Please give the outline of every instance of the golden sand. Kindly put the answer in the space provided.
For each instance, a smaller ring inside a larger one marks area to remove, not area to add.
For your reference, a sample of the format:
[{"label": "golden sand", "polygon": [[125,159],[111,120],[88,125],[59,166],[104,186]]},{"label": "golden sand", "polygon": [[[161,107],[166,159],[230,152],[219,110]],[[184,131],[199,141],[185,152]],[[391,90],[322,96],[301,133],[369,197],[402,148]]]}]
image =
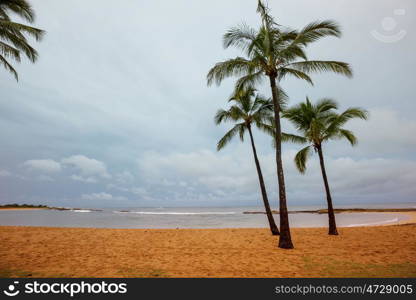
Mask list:
[{"label": "golden sand", "polygon": [[295,249],[285,250],[277,248],[277,238],[270,235],[268,229],[103,229],[81,228],[18,227],[6,226],[0,227],[0,277],[416,277],[416,225],[339,228],[340,236],[328,236],[326,228],[292,228],[292,233]]}]

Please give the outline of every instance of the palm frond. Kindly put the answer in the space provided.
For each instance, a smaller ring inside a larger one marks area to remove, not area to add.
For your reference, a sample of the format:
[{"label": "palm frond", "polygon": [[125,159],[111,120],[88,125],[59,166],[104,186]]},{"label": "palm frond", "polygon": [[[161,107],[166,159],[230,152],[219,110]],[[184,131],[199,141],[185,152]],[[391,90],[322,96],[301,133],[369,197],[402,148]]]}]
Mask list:
[{"label": "palm frond", "polygon": [[9,10],[16,14],[30,23],[33,23],[35,18],[35,13],[30,4],[25,0],[1,0],[0,3],[0,15],[6,15],[7,17],[7,10]]},{"label": "palm frond", "polygon": [[273,124],[274,123],[274,119],[273,116],[270,116],[269,118],[264,121],[266,122],[262,122],[257,125],[258,128],[265,133],[273,137],[275,137],[275,128]]},{"label": "palm frond", "polygon": [[308,142],[308,140],[304,137],[297,135],[285,133],[282,132],[282,142],[289,142],[297,144],[304,144]]},{"label": "palm frond", "polygon": [[261,69],[260,71],[250,74],[240,77],[237,81],[235,85],[235,89],[238,90],[240,90],[245,89],[251,86],[255,86],[259,84],[263,81],[264,77],[263,76],[263,72]]},{"label": "palm frond", "polygon": [[31,62],[35,62],[38,58],[38,54],[36,50],[27,43],[26,39],[23,39],[18,36],[13,34],[8,36],[7,37],[0,32],[0,38],[4,38],[2,39],[9,42],[20,52],[21,50]]},{"label": "palm frond", "polygon": [[227,48],[231,46],[236,46],[242,49],[243,50],[247,49],[253,42],[256,38],[256,34],[257,34],[255,30],[247,25],[247,24],[244,23],[240,25],[239,26],[230,28],[224,35],[223,38],[223,44],[224,48]]},{"label": "palm frond", "polygon": [[258,0],[258,4],[257,11],[261,16],[264,25],[267,29],[271,29],[276,25],[278,25],[270,14],[269,9],[261,0]]},{"label": "palm frond", "polygon": [[232,119],[232,117],[230,111],[222,110],[224,109],[219,109],[216,114],[214,118],[214,121],[216,125],[220,125],[219,124],[228,120]]},{"label": "palm frond", "polygon": [[17,73],[16,71],[9,62],[8,59],[11,58],[18,62],[21,60],[21,51],[31,62],[35,62],[38,56],[37,52],[28,42],[27,37],[32,37],[39,41],[44,36],[45,32],[40,29],[26,25],[14,22],[10,18],[9,13],[13,13],[31,23],[34,21],[35,14],[30,4],[25,0],[0,0],[0,51],[1,57],[0,61],[6,69],[14,75],[17,81],[18,79]]},{"label": "palm frond", "polygon": [[0,52],[3,57],[10,57],[14,59],[19,62],[20,62],[20,54],[19,50],[1,41],[0,42]]},{"label": "palm frond", "polygon": [[307,60],[307,56],[304,50],[299,45],[295,44],[291,44],[287,46],[280,50],[278,50],[277,56],[279,60],[280,61],[289,63],[299,58],[300,59]]},{"label": "palm frond", "polygon": [[283,110],[282,115],[283,118],[287,119],[298,129],[307,128],[309,127],[308,118],[309,117],[305,117],[304,110],[301,104],[299,104],[294,106],[287,109]]},{"label": "palm frond", "polygon": [[325,139],[329,139],[329,138],[338,136],[338,132],[343,128],[340,128],[350,120],[356,118],[360,119],[367,120],[368,116],[368,112],[365,110],[357,107],[347,108],[343,113],[339,114],[334,113],[327,116],[328,124],[328,126],[325,133]]},{"label": "palm frond", "polygon": [[289,63],[283,67],[290,68],[298,70],[302,72],[309,73],[315,73],[328,72],[328,71],[344,75],[348,77],[352,77],[352,71],[348,63],[336,61],[302,61],[300,62]]},{"label": "palm frond", "polygon": [[356,145],[358,141],[356,136],[355,136],[353,132],[345,129],[340,129],[338,133],[339,138],[344,138],[348,140],[352,146]]},{"label": "palm frond", "polygon": [[316,108],[317,113],[322,113],[326,112],[330,110],[337,109],[338,107],[338,105],[336,101],[332,99],[328,98],[321,98],[323,99],[319,99],[315,106]]},{"label": "palm frond", "polygon": [[251,107],[250,112],[254,114],[258,113],[262,113],[265,111],[273,111],[273,104],[271,99],[269,98],[267,98],[259,94],[258,93],[255,97]]},{"label": "palm frond", "polygon": [[306,165],[308,158],[311,154],[311,146],[307,146],[299,151],[294,158],[295,164],[300,173],[305,173],[306,169]]},{"label": "palm frond", "polygon": [[301,44],[305,46],[310,43],[317,41],[321,38],[329,36],[340,37],[341,35],[341,31],[338,24],[334,21],[330,20],[320,21],[313,22],[307,25],[301,30],[296,38],[293,42],[295,44]]},{"label": "palm frond", "polygon": [[313,85],[313,81],[312,80],[306,73],[301,70],[300,70],[293,68],[286,67],[282,67],[278,69],[278,79],[279,81],[286,77],[287,75],[291,75],[299,79],[305,80],[306,81],[312,85]]},{"label": "palm frond", "polygon": [[245,123],[241,123],[237,124],[223,136],[217,144],[217,151],[219,151],[225,147],[232,139],[237,133],[240,135],[240,139],[243,139],[245,128]]},{"label": "palm frond", "polygon": [[11,20],[0,19],[0,27],[3,34],[6,31],[13,34],[26,34],[34,38],[38,41],[42,39],[45,33],[45,31],[34,27],[14,22],[10,21]]},{"label": "palm frond", "polygon": [[351,107],[344,111],[340,116],[347,119],[358,118],[363,120],[367,120],[368,118],[368,111],[364,109],[357,107]]},{"label": "palm frond", "polygon": [[218,86],[225,78],[233,76],[244,76],[248,74],[254,73],[256,70],[256,66],[250,61],[246,59],[241,57],[236,58],[232,59],[218,63],[211,69],[207,75],[207,82],[210,86],[214,81]]},{"label": "palm frond", "polygon": [[18,81],[18,76],[17,72],[9,62],[1,55],[0,56],[0,63],[2,63],[6,70],[7,70],[12,73],[17,81]]},{"label": "palm frond", "polygon": [[277,97],[279,105],[279,106],[282,112],[285,108],[286,109],[289,98],[286,92],[282,89],[280,85],[277,88]]},{"label": "palm frond", "polygon": [[247,128],[247,125],[245,123],[241,123],[238,130],[241,143],[242,142],[244,142],[244,135]]}]

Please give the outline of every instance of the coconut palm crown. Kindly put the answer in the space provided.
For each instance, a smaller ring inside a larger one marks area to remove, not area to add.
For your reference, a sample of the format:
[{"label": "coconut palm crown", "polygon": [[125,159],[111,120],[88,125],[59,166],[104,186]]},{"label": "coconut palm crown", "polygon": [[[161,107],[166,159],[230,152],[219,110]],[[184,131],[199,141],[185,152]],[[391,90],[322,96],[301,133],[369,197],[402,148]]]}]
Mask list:
[{"label": "coconut palm crown", "polygon": [[245,24],[229,29],[223,37],[223,44],[225,48],[233,46],[242,50],[244,57],[238,57],[217,63],[207,74],[208,86],[215,82],[219,85],[224,79],[233,76],[241,77],[236,84],[236,88],[240,89],[246,86],[252,86],[259,83],[265,79],[269,80],[273,102],[274,118],[276,133],[276,163],[279,193],[280,234],[279,247],[288,249],[293,248],[290,232],[283,167],[281,155],[281,133],[279,95],[279,82],[289,76],[304,80],[312,84],[311,73],[328,71],[352,77],[352,71],[347,63],[336,61],[308,60],[305,50],[308,45],[324,37],[340,37],[341,33],[338,24],[333,21],[319,21],[308,24],[299,31],[285,28],[276,23],[270,13],[268,7],[259,0],[257,10],[260,15],[262,23],[259,29],[254,29]]},{"label": "coconut palm crown", "polygon": [[[249,87],[235,91],[228,101],[233,104],[228,110],[221,109],[217,111],[214,120],[217,125],[227,121],[238,122],[233,128],[226,133],[222,139],[218,142],[217,147],[218,151],[222,149],[231,141],[234,136],[238,134],[241,141],[244,141],[244,135],[246,131],[254,125],[262,130],[265,126],[265,122],[271,118],[273,110],[273,105],[271,99],[268,99],[258,93],[254,87]],[[287,98],[286,94],[281,90],[280,104],[284,105]]]},{"label": "coconut palm crown", "polygon": [[25,0],[0,0],[0,62],[4,67],[7,70],[13,74],[16,80],[18,80],[18,74],[9,61],[11,58],[20,63],[22,53],[32,62],[36,62],[38,55],[37,51],[28,43],[27,37],[30,36],[36,39],[37,41],[41,39],[44,34],[43,30],[12,21],[10,17],[10,11],[30,23],[33,23],[35,18],[35,14],[30,4]]},{"label": "coconut palm crown", "polygon": [[336,226],[335,218],[330,190],[326,172],[323,151],[323,144],[329,140],[346,139],[353,147],[357,142],[357,138],[352,131],[343,127],[350,120],[356,118],[366,120],[369,114],[366,110],[356,107],[351,107],[341,113],[334,112],[338,109],[338,105],[334,100],[328,99],[321,99],[315,104],[311,103],[307,97],[306,101],[284,111],[282,116],[290,121],[302,135],[291,135],[287,140],[299,143],[308,143],[309,145],[300,150],[296,155],[294,160],[297,168],[301,173],[305,173],[307,161],[313,150],[318,153],[320,161],[321,170],[324,182],[327,197],[329,224],[329,234],[334,235],[338,234]]},{"label": "coconut palm crown", "polygon": [[286,139],[295,142],[301,142],[311,144],[299,151],[295,157],[295,163],[298,169],[301,173],[305,173],[307,160],[310,155],[312,150],[316,151],[322,147],[323,143],[329,140],[346,139],[353,146],[357,144],[357,139],[353,132],[342,127],[350,120],[356,118],[366,120],[368,117],[368,112],[362,108],[352,107],[339,114],[333,111],[338,109],[338,104],[334,100],[325,98],[319,100],[316,104],[312,104],[308,97],[306,101],[290,108],[285,110],[281,116],[289,120],[302,135],[286,135],[291,137]]}]

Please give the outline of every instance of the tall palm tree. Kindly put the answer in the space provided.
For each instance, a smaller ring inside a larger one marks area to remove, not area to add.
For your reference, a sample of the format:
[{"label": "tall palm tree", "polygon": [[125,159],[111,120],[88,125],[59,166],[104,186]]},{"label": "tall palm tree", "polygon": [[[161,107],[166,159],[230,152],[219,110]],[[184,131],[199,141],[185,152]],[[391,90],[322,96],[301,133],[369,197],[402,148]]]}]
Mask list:
[{"label": "tall palm tree", "polygon": [[326,193],[327,199],[329,226],[329,235],[338,235],[330,190],[326,172],[323,154],[323,143],[329,140],[336,139],[347,139],[353,147],[357,143],[357,139],[353,132],[344,128],[343,127],[348,120],[356,118],[367,120],[368,115],[367,111],[357,107],[350,108],[339,114],[333,111],[338,109],[338,104],[334,101],[330,99],[321,99],[316,104],[312,104],[307,97],[305,102],[284,111],[283,117],[288,119],[296,128],[301,134],[301,136],[292,135],[292,141],[299,142],[308,143],[309,145],[299,151],[296,155],[294,160],[299,172],[304,173],[306,169],[306,163],[312,149],[319,154],[320,165]]},{"label": "tall palm tree", "polygon": [[37,51],[32,47],[29,44],[26,36],[34,37],[36,40],[40,40],[44,34],[43,30],[12,21],[9,15],[10,11],[30,23],[34,23],[35,14],[30,4],[25,0],[0,0],[0,61],[6,69],[13,74],[16,80],[18,80],[18,76],[17,72],[7,59],[11,58],[20,63],[22,51],[31,62],[35,62],[38,56]]},{"label": "tall palm tree", "polygon": [[258,83],[267,78],[270,84],[273,102],[275,128],[277,133],[275,137],[276,151],[276,162],[279,192],[280,235],[279,242],[279,247],[289,249],[294,247],[291,239],[286,199],[285,183],[281,153],[281,133],[279,95],[280,88],[279,83],[282,79],[290,75],[313,84],[309,74],[316,72],[329,71],[352,77],[352,71],[347,63],[335,61],[326,61],[308,60],[304,49],[311,43],[316,41],[323,37],[329,36],[340,37],[340,28],[334,21],[312,22],[299,31],[284,29],[274,21],[267,7],[259,0],[257,11],[261,15],[262,24],[258,31],[244,24],[227,31],[223,38],[224,47],[236,46],[244,52],[246,57],[238,57],[217,63],[209,72],[207,76],[208,86],[215,82],[219,84],[226,78],[232,76],[242,76],[236,83],[237,88],[242,88]]},{"label": "tall palm tree", "polygon": [[243,90],[236,91],[234,95],[228,100],[234,103],[228,110],[219,109],[215,116],[215,123],[218,125],[227,121],[239,122],[221,138],[217,145],[217,150],[219,151],[225,147],[237,133],[242,141],[244,141],[244,134],[248,130],[250,138],[254,159],[259,180],[260,187],[265,209],[271,231],[273,235],[279,235],[279,231],[272,214],[262,173],[260,163],[258,158],[252,131],[252,124],[258,127],[272,114],[272,109],[271,100],[266,99],[257,93],[254,88],[250,87]]}]

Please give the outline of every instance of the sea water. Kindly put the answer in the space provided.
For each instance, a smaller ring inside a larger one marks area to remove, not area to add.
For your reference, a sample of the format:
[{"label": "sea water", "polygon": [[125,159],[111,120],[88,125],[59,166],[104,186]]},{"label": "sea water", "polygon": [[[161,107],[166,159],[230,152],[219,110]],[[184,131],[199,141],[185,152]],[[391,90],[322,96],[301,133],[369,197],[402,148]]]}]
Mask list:
[{"label": "sea water", "polygon": [[[264,228],[269,226],[265,214],[243,214],[248,211],[262,211],[262,207],[152,207],[130,207],[128,208],[103,208],[98,210],[86,209],[62,210],[0,210],[0,225],[19,226],[80,227],[113,228]],[[407,219],[408,217],[399,213],[341,213],[336,215],[337,225],[341,227],[368,226],[386,224],[394,224]],[[327,214],[305,213],[294,213],[289,215],[291,227],[326,227],[328,223]],[[340,206],[336,208],[416,208],[416,203],[411,204],[393,204],[389,205],[383,204],[357,205]],[[289,207],[290,210],[313,210],[325,208],[318,206]],[[276,223],[279,224],[279,215],[275,214]]]}]

